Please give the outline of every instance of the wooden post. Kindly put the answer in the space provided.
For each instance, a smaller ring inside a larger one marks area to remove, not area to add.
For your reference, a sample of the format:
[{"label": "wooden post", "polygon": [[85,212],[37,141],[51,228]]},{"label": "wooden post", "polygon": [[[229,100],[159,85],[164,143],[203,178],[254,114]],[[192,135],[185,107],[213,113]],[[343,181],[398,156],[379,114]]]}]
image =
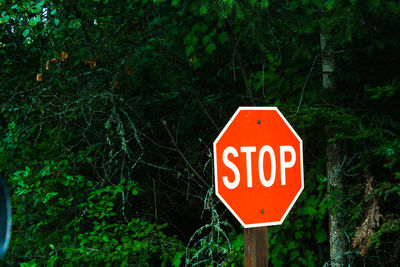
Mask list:
[{"label": "wooden post", "polygon": [[254,228],[244,228],[244,251],[245,267],[268,267],[268,234],[267,227],[258,227]]}]

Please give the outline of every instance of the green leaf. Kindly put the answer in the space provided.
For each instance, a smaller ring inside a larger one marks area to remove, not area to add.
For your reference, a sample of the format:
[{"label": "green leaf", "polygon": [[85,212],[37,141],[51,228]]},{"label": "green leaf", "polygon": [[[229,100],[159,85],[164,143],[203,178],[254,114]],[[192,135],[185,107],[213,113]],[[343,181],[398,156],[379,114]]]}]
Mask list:
[{"label": "green leaf", "polygon": [[176,267],[180,266],[181,262],[181,258],[184,254],[184,252],[182,251],[178,251],[180,252],[175,253],[174,257],[172,261],[173,266]]},{"label": "green leaf", "polygon": [[266,8],[269,6],[269,1],[267,0],[261,0],[261,7]]},{"label": "green leaf", "polygon": [[208,7],[208,3],[207,1],[203,1],[200,7],[200,10],[199,11],[201,15],[205,15],[207,13]]},{"label": "green leaf", "polygon": [[195,34],[194,32],[190,32],[189,34],[185,36],[184,40],[184,44],[187,45],[193,44],[191,45],[193,45],[197,43],[198,42],[198,38]]},{"label": "green leaf", "polygon": [[227,32],[223,32],[219,34],[218,39],[221,44],[223,44],[229,40],[229,34],[228,36]]},{"label": "green leaf", "polygon": [[208,44],[205,51],[207,52],[205,53],[212,54],[213,52],[216,48],[216,47],[215,43],[211,43],[209,44]]},{"label": "green leaf", "polygon": [[202,41],[203,45],[204,45],[208,44],[211,38],[210,35],[205,35],[207,36],[204,36]]},{"label": "green leaf", "polygon": [[33,27],[34,26],[40,21],[40,16],[36,16],[36,17],[30,19],[29,24],[29,25]]},{"label": "green leaf", "polygon": [[22,37],[27,37],[29,35],[30,31],[30,29],[25,29],[22,34],[24,36]]},{"label": "green leaf", "polygon": [[36,7],[39,9],[41,9],[43,6],[45,2],[45,0],[42,0],[36,4]]},{"label": "green leaf", "polygon": [[80,28],[82,24],[81,23],[80,19],[74,19],[70,21],[68,25],[68,28],[72,29],[76,29]]},{"label": "green leaf", "polygon": [[321,243],[326,241],[327,239],[327,232],[323,229],[318,229],[315,234],[315,238],[317,242],[317,243]]},{"label": "green leaf", "polygon": [[48,201],[49,200],[53,197],[59,194],[57,193],[59,192],[50,192],[52,193],[47,193],[46,196],[42,201],[43,203],[47,203]]},{"label": "green leaf", "polygon": [[196,57],[192,57],[190,60],[191,66],[194,68],[192,69],[197,69],[197,68],[201,67],[201,61]]},{"label": "green leaf", "polygon": [[208,26],[206,24],[202,23],[195,23],[197,24],[193,25],[192,30],[194,32],[198,31],[202,33],[206,32],[208,28]]},{"label": "green leaf", "polygon": [[191,45],[189,46],[185,49],[185,54],[188,56],[193,53],[195,49],[194,46]]},{"label": "green leaf", "polygon": [[295,239],[298,240],[303,238],[304,232],[300,231],[296,231],[295,234]]},{"label": "green leaf", "polygon": [[59,19],[56,18],[54,21],[55,25],[58,26],[59,24]]},{"label": "green leaf", "polygon": [[312,215],[318,214],[318,211],[313,207],[312,207],[308,206],[310,207],[305,207],[304,210],[304,214],[314,216]]},{"label": "green leaf", "polygon": [[0,23],[3,23],[8,22],[10,17],[8,16],[10,15],[6,15],[1,18],[0,19]]},{"label": "green leaf", "polygon": [[334,0],[328,0],[326,3],[326,8],[329,10],[333,9],[335,5],[336,4]]},{"label": "green leaf", "polygon": [[294,241],[290,241],[292,242],[289,242],[287,246],[288,250],[290,250],[296,248],[296,243]]},{"label": "green leaf", "polygon": [[132,188],[132,195],[137,195],[138,194],[138,190],[134,188],[133,190]]}]

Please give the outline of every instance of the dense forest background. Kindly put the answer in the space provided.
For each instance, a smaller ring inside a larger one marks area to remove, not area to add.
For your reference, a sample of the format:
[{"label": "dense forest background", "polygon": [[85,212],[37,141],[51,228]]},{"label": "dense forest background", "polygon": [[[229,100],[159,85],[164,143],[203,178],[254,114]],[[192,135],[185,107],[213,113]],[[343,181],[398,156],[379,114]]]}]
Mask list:
[{"label": "dense forest background", "polygon": [[[238,106],[277,106],[303,140],[305,189],[282,226],[269,227],[269,260],[272,266],[344,266],[397,266],[400,261],[400,66],[400,3],[396,1],[362,0],[304,0],[300,1],[264,0],[195,0],[191,1],[105,0],[0,0],[0,175],[10,187],[13,217],[11,243],[5,258],[0,263],[5,266],[84,266],[88,265],[127,266],[241,266],[243,262],[243,228],[216,197],[213,190],[212,143]],[[336,244],[331,240],[338,240],[341,249],[331,250]]]}]

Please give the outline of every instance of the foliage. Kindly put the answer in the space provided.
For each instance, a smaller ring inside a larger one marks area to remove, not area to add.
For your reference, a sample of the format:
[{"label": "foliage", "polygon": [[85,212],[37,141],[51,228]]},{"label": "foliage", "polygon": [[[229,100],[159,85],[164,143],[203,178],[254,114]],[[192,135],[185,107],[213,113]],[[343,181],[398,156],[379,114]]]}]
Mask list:
[{"label": "foliage", "polygon": [[[329,263],[328,211],[334,205],[328,201],[326,183],[326,144],[339,141],[343,148],[343,162],[339,170],[344,174],[345,192],[331,192],[344,195],[343,215],[348,243],[347,256],[353,265],[389,265],[400,258],[399,210],[398,206],[400,162],[399,72],[400,4],[394,1],[357,0],[353,1],[235,1],[231,0],[203,1],[94,0],[90,1],[30,0],[0,2],[0,135],[0,174],[7,182],[12,193],[13,221],[11,246],[2,264],[24,266],[49,265],[117,265],[160,266],[208,265],[243,266],[243,230],[213,194],[212,143],[237,106],[254,104],[278,107],[303,139],[304,149],[305,189],[282,226],[269,227],[269,260],[275,266],[318,266]],[[335,47],[338,92],[333,95],[321,89],[320,32],[321,28]],[[353,248],[350,241],[358,236],[373,204],[383,217],[380,224],[371,226],[364,246]],[[372,192],[365,190],[367,173],[373,177]],[[324,130],[329,122],[329,133]]]}]

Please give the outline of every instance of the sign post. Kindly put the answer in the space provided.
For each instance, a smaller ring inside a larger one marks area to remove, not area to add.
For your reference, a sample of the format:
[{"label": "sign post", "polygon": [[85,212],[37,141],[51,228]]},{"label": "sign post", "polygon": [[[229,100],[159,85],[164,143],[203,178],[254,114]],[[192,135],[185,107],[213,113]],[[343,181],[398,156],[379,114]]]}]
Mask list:
[{"label": "sign post", "polygon": [[245,228],[245,260],[246,266],[267,266],[267,226],[281,225],[304,188],[303,169],[302,141],[295,131],[276,107],[239,107],[217,138],[213,144],[216,194],[219,198]]},{"label": "sign post", "polygon": [[6,252],[10,240],[11,228],[11,206],[8,191],[6,186],[2,179],[0,179],[0,258],[2,258]]},{"label": "sign post", "polygon": [[268,266],[268,226],[252,228],[244,228],[244,259],[246,267]]}]

